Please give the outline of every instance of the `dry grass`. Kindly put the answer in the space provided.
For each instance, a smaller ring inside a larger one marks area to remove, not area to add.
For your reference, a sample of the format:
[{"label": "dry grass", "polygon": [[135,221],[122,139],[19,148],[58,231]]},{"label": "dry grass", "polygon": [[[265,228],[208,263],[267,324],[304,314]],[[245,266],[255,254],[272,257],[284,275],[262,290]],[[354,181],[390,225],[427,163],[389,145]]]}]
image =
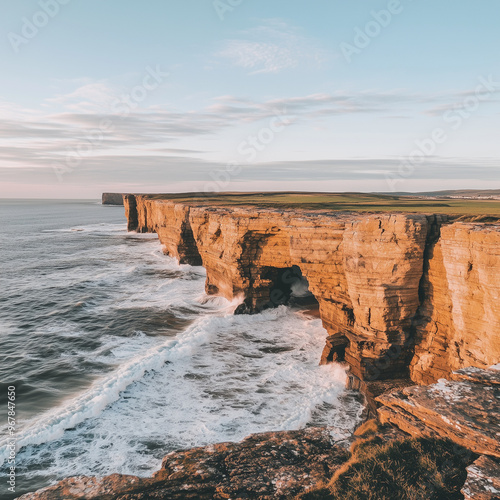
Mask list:
[{"label": "dry grass", "polygon": [[321,499],[344,500],[456,500],[464,498],[460,492],[466,477],[465,467],[470,464],[475,457],[469,452],[446,440],[434,439],[412,438],[384,441],[377,432],[377,421],[368,421],[355,432],[360,437],[351,447],[351,458],[337,471],[328,484],[319,484],[312,490],[299,496],[299,500],[317,500]]},{"label": "dry grass", "polygon": [[362,436],[367,437],[370,435],[375,435],[379,430],[379,425],[376,419],[370,419],[365,422],[359,427],[358,427],[354,433],[355,436]]},{"label": "dry grass", "polygon": [[497,221],[500,217],[500,200],[493,200],[433,198],[379,194],[353,193],[311,193],[289,192],[263,192],[259,193],[223,193],[206,196],[200,193],[162,194],[148,196],[155,199],[173,199],[211,205],[238,206],[255,206],[271,208],[293,209],[297,208],[310,210],[372,212],[436,213],[465,218],[469,220]]}]

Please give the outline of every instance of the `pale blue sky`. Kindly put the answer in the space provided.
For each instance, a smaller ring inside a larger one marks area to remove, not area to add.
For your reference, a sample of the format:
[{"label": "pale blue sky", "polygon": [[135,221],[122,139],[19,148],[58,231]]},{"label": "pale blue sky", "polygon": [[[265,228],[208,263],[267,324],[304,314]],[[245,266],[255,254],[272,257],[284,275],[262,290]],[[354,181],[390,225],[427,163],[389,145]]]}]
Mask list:
[{"label": "pale blue sky", "polygon": [[460,188],[500,188],[499,95],[500,3],[496,0],[351,0],[299,0],[145,0],[3,0],[0,22],[0,197],[98,197],[101,191],[143,191],[294,189],[342,191],[412,191]]}]

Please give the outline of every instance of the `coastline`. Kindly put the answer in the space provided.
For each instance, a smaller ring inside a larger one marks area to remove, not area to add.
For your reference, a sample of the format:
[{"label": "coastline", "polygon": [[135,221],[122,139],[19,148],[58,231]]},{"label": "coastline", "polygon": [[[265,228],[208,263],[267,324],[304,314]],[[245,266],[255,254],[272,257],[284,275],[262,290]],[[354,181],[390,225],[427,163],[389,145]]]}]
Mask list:
[{"label": "coastline", "polygon": [[[304,255],[299,253],[294,258],[301,260],[300,274],[292,274],[291,285],[307,285],[307,293],[314,296],[317,304],[301,307],[301,313],[310,318],[321,318],[328,334],[332,332],[332,325],[344,325],[346,329],[328,336],[320,363],[340,362],[350,367],[347,388],[362,391],[368,403],[362,421],[375,417],[379,422],[375,436],[338,434],[340,429],[322,427],[291,431],[269,432],[251,436],[238,443],[225,443],[171,453],[165,457],[162,468],[150,478],[116,475],[103,478],[81,477],[67,479],[53,486],[20,498],[43,500],[62,498],[229,498],[310,498],[316,498],[314,491],[323,488],[327,499],[335,478],[357,460],[355,451],[361,442],[373,440],[397,447],[411,439],[451,441],[469,451],[458,470],[465,475],[465,467],[484,457],[495,465],[500,457],[500,452],[489,438],[488,426],[494,430],[498,425],[498,407],[480,413],[469,430],[461,412],[458,397],[478,407],[486,405],[480,395],[486,390],[498,391],[498,377],[488,366],[497,356],[496,351],[490,352],[490,358],[480,360],[477,372],[466,371],[471,361],[461,360],[466,366],[448,366],[444,373],[449,385],[437,382],[427,370],[425,378],[410,370],[415,358],[406,357],[406,368],[398,368],[398,361],[380,376],[373,377],[359,371],[360,364],[349,353],[344,340],[366,342],[359,333],[369,334],[365,325],[360,330],[358,311],[352,321],[349,312],[343,309],[345,320],[325,316],[325,301],[320,286],[332,268],[323,260],[304,266]],[[292,255],[291,241],[295,236],[288,228],[300,220],[303,236],[309,227],[322,233],[311,256],[318,257],[317,247],[330,238],[332,228],[341,241],[336,250],[343,253],[341,263],[346,266],[345,248],[355,248],[367,255],[380,236],[360,239],[355,246],[345,240],[346,226],[355,223],[364,233],[374,231],[387,236],[388,220],[396,227],[389,234],[389,242],[398,234],[397,247],[406,249],[400,256],[415,260],[419,273],[414,274],[412,264],[394,280],[394,265],[387,267],[376,265],[371,267],[370,286],[376,287],[391,281],[399,286],[398,296],[408,300],[407,287],[420,298],[417,307],[410,310],[414,316],[430,307],[420,297],[434,282],[436,246],[442,245],[442,234],[452,228],[453,235],[478,233],[484,242],[485,236],[493,238],[493,244],[466,248],[469,260],[473,247],[472,267],[486,263],[490,269],[498,269],[493,250],[500,228],[493,224],[459,222],[427,215],[340,214],[328,217],[324,214],[277,211],[252,207],[218,208],[162,200],[138,199],[129,194],[125,199],[129,228],[141,232],[157,232],[166,253],[185,262],[202,262],[208,271],[206,293],[233,298],[242,292],[245,309],[237,312],[252,314],[292,300],[294,295],[285,287],[279,287],[280,299],[273,301],[272,294],[277,282],[259,275],[259,266],[255,267],[249,288],[243,289],[237,273],[228,274],[226,269],[216,269],[209,252],[218,251],[213,238],[227,238],[226,233],[231,227],[231,249],[238,247],[240,227],[244,227],[248,248],[258,248],[257,261],[262,268],[269,268],[266,245],[279,262],[288,251]],[[428,382],[441,411],[446,407],[450,427],[460,426],[464,431],[459,440],[440,420],[430,424],[425,417],[432,409],[424,395]],[[423,410],[409,418],[404,403],[411,393]],[[398,318],[400,327],[408,327],[415,341],[417,318]],[[249,463],[246,472],[230,471],[227,460],[237,466],[243,459]],[[373,295],[358,282],[355,289],[361,302],[366,292],[372,301]],[[245,452],[247,443],[257,443],[262,454]],[[257,487],[262,481],[260,468],[266,470],[263,491]],[[248,238],[248,233],[269,235],[262,239]],[[412,344],[410,352],[417,357],[420,346]],[[364,266],[350,271],[354,275],[371,264],[365,261]],[[287,269],[293,269],[294,261],[284,258]],[[291,463],[285,458],[291,449],[295,453]],[[452,390],[456,400],[450,402],[446,396]],[[401,239],[401,228],[412,236]],[[482,285],[495,288],[496,282],[492,280]],[[241,222],[254,218],[254,227]],[[487,424],[475,435],[480,421]],[[280,273],[273,276],[289,285]],[[205,462],[208,468],[205,472],[197,466]],[[394,328],[393,319],[381,319]],[[349,271],[345,271],[346,284],[349,289]],[[325,470],[316,460],[330,464]],[[314,271],[322,278],[315,284]],[[460,393],[465,382],[469,392]],[[392,251],[387,260],[399,257]],[[489,480],[495,480],[496,472],[490,473]],[[199,219],[202,215],[206,223],[200,224]],[[339,264],[332,267],[338,274]],[[367,324],[373,326],[374,317]],[[287,224],[277,224],[276,219]]]}]

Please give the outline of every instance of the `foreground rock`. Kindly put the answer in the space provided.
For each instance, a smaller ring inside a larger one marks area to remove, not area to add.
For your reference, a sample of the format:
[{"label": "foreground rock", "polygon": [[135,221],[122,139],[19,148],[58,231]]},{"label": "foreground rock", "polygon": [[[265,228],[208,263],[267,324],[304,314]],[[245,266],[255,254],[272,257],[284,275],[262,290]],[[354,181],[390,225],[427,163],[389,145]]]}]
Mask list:
[{"label": "foreground rock", "polygon": [[323,481],[328,481],[334,473],[349,457],[345,444],[349,434],[332,428],[310,428],[296,431],[272,432],[252,435],[239,443],[224,443],[182,451],[172,452],[165,457],[161,469],[150,478],[141,478],[116,474],[101,479],[83,476],[66,479],[54,486],[19,497],[24,500],[52,500],[97,499],[103,500],[120,499],[168,499],[172,500],[199,499],[241,499],[245,498],[276,499],[290,498]]},{"label": "foreground rock", "polygon": [[467,480],[462,490],[465,500],[500,500],[500,462],[489,457],[482,456],[467,468]]},{"label": "foreground rock", "polygon": [[453,381],[441,380],[437,383],[426,387],[420,386],[407,387],[400,391],[393,391],[378,397],[377,401],[383,405],[378,411],[382,423],[390,422],[402,430],[414,436],[448,438],[458,444],[476,453],[500,458],[500,372],[496,370],[465,369],[454,373],[454,377],[458,379]]}]

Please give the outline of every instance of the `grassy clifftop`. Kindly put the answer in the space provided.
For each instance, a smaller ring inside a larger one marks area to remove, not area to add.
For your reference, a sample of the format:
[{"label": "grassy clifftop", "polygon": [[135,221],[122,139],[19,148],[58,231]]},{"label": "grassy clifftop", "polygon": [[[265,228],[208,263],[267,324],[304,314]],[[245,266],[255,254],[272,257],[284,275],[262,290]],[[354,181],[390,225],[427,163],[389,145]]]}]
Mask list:
[{"label": "grassy clifftop", "polygon": [[263,192],[233,193],[229,192],[217,194],[190,193],[158,194],[146,195],[152,199],[174,199],[181,201],[204,204],[232,206],[257,206],[271,208],[296,208],[312,210],[373,212],[411,212],[445,214],[460,217],[464,217],[468,220],[484,220],[490,217],[494,220],[500,218],[500,200],[490,199],[469,199],[434,196],[421,196],[354,193],[321,193],[299,192]]}]

